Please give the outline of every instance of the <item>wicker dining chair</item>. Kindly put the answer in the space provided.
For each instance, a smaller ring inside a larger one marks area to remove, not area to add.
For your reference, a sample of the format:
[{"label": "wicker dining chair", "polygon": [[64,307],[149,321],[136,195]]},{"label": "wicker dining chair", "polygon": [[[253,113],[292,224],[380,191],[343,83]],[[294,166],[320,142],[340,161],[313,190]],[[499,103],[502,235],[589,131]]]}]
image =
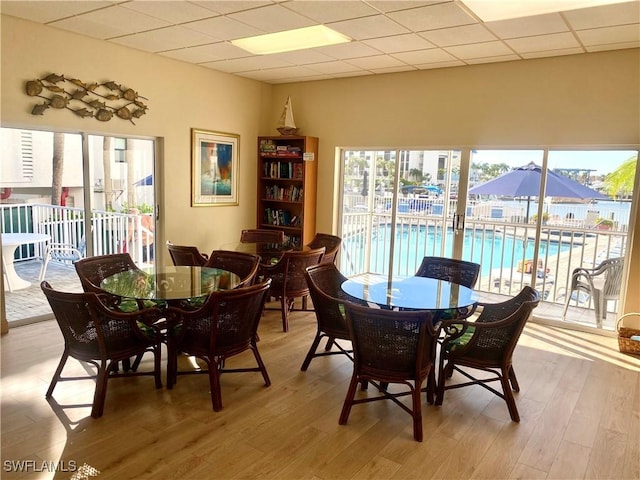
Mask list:
[{"label": "wicker dining chair", "polygon": [[415,275],[418,276],[437,279],[444,280],[471,288],[475,287],[480,271],[480,265],[476,263],[467,261],[442,257],[425,256],[422,261]]},{"label": "wicker dining chair", "polygon": [[260,256],[247,253],[228,250],[213,250],[204,266],[226,270],[236,274],[241,278],[241,282],[238,287],[248,286],[254,284],[260,265],[261,260]]},{"label": "wicker dining chair", "polygon": [[[377,309],[352,303],[345,303],[346,317],[354,352],[354,369],[339,421],[340,426],[346,424],[353,405],[380,400],[391,400],[412,416],[414,440],[423,441],[421,398],[422,385],[434,367],[433,346],[438,334],[439,324],[434,325],[432,314],[429,310],[402,311],[385,309]],[[365,387],[370,382],[379,390],[380,395],[355,398],[356,388],[359,383]],[[407,386],[408,390],[389,392],[388,384],[399,384]],[[397,398],[411,394],[412,406],[408,407]]]},{"label": "wicker dining chair", "polygon": [[[353,361],[352,355],[353,351],[350,347],[351,339],[345,318],[344,303],[348,301],[359,303],[364,303],[341,290],[341,284],[347,279],[337,268],[334,263],[321,263],[306,268],[305,277],[313,304],[317,321],[317,327],[315,336],[301,367],[301,371],[306,371],[313,358],[322,356],[343,354]],[[323,350],[317,351],[323,337],[328,340]],[[349,343],[348,349],[335,340],[341,340]],[[331,350],[334,345],[338,350]]]},{"label": "wicker dining chair", "polygon": [[[41,288],[49,303],[64,339],[64,350],[45,396],[50,399],[58,382],[91,378],[96,379],[96,386],[92,405],[91,416],[97,418],[103,415],[108,381],[111,378],[137,376],[154,376],[156,388],[162,388],[160,356],[160,335],[150,328],[151,334],[141,329],[139,325],[153,325],[160,317],[162,313],[158,308],[150,308],[127,313],[115,311],[100,301],[102,296],[92,292],[76,293],[55,291],[48,282],[42,281]],[[114,368],[119,361],[125,361],[132,357],[141,356],[146,352],[151,352],[154,357],[154,368],[150,371],[127,371],[120,373]],[[92,364],[97,370],[96,374],[87,376],[62,377],[62,372],[69,357]]]},{"label": "wicker dining chair", "polygon": [[[220,290],[211,293],[201,308],[194,310],[185,310],[171,305],[167,312],[168,318],[178,327],[170,329],[167,368],[167,388],[171,389],[176,382],[178,375],[208,373],[213,410],[218,411],[223,409],[221,391],[220,374],[230,372],[260,372],[267,387],[271,384],[266,368],[259,353],[257,343],[257,330],[271,282],[267,280],[259,284],[230,290]],[[229,369],[227,359],[248,350],[253,353],[258,367]],[[189,370],[178,370],[178,352],[201,359],[207,364],[207,369]]]},{"label": "wicker dining chair", "polygon": [[309,290],[305,276],[305,271],[307,267],[320,263],[325,251],[324,247],[316,249],[312,249],[297,251],[286,251],[278,262],[271,266],[262,265],[261,272],[265,278],[272,278],[272,282],[269,296],[280,300],[283,329],[284,333],[288,331],[288,320],[289,314],[293,309],[295,298],[304,298],[309,294]]},{"label": "wicker dining chair", "polygon": [[[516,296],[506,301],[492,304],[480,303],[481,313],[475,321],[447,320],[442,323],[442,329],[446,334],[440,350],[439,369],[436,405],[442,405],[445,390],[474,385],[480,385],[506,401],[512,421],[517,422],[521,421],[519,415],[512,390],[516,392],[520,389],[512,363],[513,352],[526,323],[539,302],[540,297],[538,292],[529,286],[525,286]],[[446,384],[446,380],[452,377],[454,370],[466,377],[469,381],[453,384]],[[502,388],[502,393],[487,384],[498,380]],[[473,369],[492,374],[477,377],[472,374]]]},{"label": "wicker dining chair", "polygon": [[167,247],[174,266],[204,266],[208,259],[207,254],[201,253],[196,246],[192,246],[176,245],[168,242]]},{"label": "wicker dining chair", "polygon": [[271,229],[246,229],[241,231],[241,237],[240,241],[243,243],[284,243],[285,239],[285,233],[283,230]]},{"label": "wicker dining chair", "polygon": [[336,258],[341,246],[342,240],[340,237],[334,235],[322,233],[316,233],[313,239],[308,245],[311,248],[316,248],[325,247],[325,253],[322,259],[322,263],[335,263]]}]

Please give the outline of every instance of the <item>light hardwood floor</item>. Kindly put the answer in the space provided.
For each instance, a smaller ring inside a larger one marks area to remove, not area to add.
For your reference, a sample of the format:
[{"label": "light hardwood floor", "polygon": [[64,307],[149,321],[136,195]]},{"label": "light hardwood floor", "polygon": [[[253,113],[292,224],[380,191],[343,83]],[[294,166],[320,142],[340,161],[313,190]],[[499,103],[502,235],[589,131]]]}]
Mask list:
[{"label": "light hardwood floor", "polygon": [[[522,390],[515,395],[522,421],[518,424],[511,422],[504,401],[477,386],[447,391],[441,408],[423,404],[424,443],[414,442],[410,417],[391,402],[377,402],[354,406],[347,425],[338,426],[338,419],[351,372],[351,363],[341,355],[314,359],[306,373],[299,370],[316,328],[314,313],[293,312],[288,333],[283,333],[278,312],[267,311],[261,322],[259,347],[273,384],[265,388],[259,373],[224,374],[222,380],[223,411],[213,413],[206,375],[181,376],[173,390],[155,389],[151,377],[110,380],[104,416],[96,420],[89,416],[94,384],[90,381],[64,382],[57,385],[52,402],[43,397],[62,350],[62,338],[54,320],[18,327],[2,337],[2,478],[195,479],[564,479],[640,479],[640,359],[618,353],[617,339],[530,323],[521,337],[514,363]],[[7,461],[57,462],[84,467],[85,477],[68,472],[7,472]],[[253,363],[249,352],[228,361],[230,366]],[[64,374],[84,373],[82,365],[71,359]],[[150,363],[149,355],[140,368]]]}]

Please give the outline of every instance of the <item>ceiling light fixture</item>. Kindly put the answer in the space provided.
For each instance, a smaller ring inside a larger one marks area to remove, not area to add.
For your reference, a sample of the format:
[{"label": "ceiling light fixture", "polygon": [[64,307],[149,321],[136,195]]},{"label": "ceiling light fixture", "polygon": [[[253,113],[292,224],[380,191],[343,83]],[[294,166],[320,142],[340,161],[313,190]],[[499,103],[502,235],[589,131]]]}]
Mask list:
[{"label": "ceiling light fixture", "polygon": [[274,33],[232,40],[232,44],[253,54],[260,55],[270,54],[318,47],[350,42],[351,38],[327,27],[323,25],[316,25],[318,26],[307,27]]},{"label": "ceiling light fixture", "polygon": [[629,0],[519,0],[515,1],[495,0],[461,0],[472,12],[485,22],[502,20],[570,10],[579,9],[618,3],[623,3]]}]

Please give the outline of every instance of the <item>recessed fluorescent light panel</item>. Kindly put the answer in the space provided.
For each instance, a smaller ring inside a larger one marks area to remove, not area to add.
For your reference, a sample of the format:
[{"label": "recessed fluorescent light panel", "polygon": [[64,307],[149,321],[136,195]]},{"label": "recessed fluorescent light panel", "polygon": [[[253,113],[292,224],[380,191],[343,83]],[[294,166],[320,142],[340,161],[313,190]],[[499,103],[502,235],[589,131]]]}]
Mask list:
[{"label": "recessed fluorescent light panel", "polygon": [[253,54],[260,55],[270,54],[318,47],[350,42],[351,38],[327,27],[322,25],[307,27],[274,33],[232,40],[232,44]]},{"label": "recessed fluorescent light panel", "polygon": [[512,0],[508,1],[502,0],[461,0],[472,12],[485,22],[509,19],[584,8],[599,6],[617,3],[623,3],[629,0]]}]

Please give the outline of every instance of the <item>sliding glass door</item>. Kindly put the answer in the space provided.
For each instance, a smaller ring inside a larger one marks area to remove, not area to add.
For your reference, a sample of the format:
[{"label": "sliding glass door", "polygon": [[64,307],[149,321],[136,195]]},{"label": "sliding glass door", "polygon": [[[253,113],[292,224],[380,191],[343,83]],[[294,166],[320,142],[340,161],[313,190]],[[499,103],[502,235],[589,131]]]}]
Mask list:
[{"label": "sliding glass door", "polygon": [[155,141],[146,139],[2,128],[2,174],[0,178],[3,239],[19,237],[5,234],[38,234],[47,236],[46,242],[20,244],[13,251],[3,240],[3,272],[6,281],[6,261],[9,257],[16,273],[23,281],[18,289],[4,281],[4,298],[9,326],[51,315],[47,303],[39,288],[40,279],[48,280],[53,287],[63,290],[80,290],[72,261],[76,257],[128,252],[140,266],[154,261],[155,207],[154,173]]}]

